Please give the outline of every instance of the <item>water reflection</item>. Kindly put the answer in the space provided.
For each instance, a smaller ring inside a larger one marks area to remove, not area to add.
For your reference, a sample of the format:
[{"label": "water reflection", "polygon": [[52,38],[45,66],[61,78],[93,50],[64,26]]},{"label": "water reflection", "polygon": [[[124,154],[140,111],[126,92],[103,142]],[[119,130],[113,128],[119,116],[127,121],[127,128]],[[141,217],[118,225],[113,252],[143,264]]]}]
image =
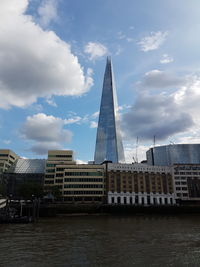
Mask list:
[{"label": "water reflection", "polygon": [[18,225],[0,225],[0,266],[25,266],[29,267],[36,266],[102,266],[191,266],[200,266],[200,216],[189,216],[128,216],[124,217],[114,216],[82,216],[47,219],[42,219],[38,224]]}]

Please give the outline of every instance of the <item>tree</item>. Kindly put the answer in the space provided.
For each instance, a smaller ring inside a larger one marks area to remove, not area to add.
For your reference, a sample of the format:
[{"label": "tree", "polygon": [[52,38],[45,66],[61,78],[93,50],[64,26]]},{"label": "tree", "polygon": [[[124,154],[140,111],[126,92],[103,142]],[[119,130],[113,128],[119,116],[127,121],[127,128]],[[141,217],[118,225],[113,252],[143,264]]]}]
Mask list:
[{"label": "tree", "polygon": [[25,199],[31,199],[32,197],[33,196],[37,198],[42,197],[44,195],[43,186],[37,183],[33,183],[34,182],[30,183],[25,183],[19,186],[18,194]]}]

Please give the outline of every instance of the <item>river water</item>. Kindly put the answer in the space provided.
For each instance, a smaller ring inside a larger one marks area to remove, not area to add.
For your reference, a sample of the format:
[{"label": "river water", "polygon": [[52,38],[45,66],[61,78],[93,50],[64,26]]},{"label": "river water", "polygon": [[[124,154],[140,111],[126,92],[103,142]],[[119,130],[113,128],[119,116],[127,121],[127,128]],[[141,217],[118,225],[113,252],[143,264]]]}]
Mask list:
[{"label": "river water", "polygon": [[149,215],[133,216],[110,216],[95,215],[91,216],[82,216],[60,217],[48,219],[41,219],[38,223],[32,224],[4,225],[0,225],[0,267],[14,267],[18,266],[37,267],[72,266],[116,266],[157,266],[161,267],[166,266],[192,266],[190,267],[200,266],[200,216],[195,215],[169,216],[153,216]]}]

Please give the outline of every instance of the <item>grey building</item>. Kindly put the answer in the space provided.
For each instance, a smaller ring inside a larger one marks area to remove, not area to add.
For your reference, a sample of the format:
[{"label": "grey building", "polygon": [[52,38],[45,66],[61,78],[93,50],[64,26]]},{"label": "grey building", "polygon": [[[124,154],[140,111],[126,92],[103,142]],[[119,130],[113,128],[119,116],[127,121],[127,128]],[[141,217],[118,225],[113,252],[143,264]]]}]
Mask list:
[{"label": "grey building", "polygon": [[105,71],[104,78],[100,110],[98,125],[97,132],[95,153],[94,160],[95,164],[99,164],[106,160],[112,161],[114,163],[123,162],[125,161],[122,141],[119,123],[119,119],[117,113],[118,108],[116,92],[113,72],[111,59],[107,57],[107,62]]},{"label": "grey building", "polygon": [[147,151],[146,156],[147,154],[147,164],[151,165],[164,166],[169,166],[175,164],[200,164],[200,144],[175,144],[171,145],[159,146],[152,148],[151,148]]}]

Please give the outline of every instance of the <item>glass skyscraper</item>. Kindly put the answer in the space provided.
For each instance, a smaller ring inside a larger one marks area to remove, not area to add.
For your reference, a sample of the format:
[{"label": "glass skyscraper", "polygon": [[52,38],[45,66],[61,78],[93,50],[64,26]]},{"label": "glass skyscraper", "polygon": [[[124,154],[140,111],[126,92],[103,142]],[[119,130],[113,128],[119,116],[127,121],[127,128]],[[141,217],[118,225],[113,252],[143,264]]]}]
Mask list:
[{"label": "glass skyscraper", "polygon": [[107,161],[111,161],[114,163],[125,162],[124,153],[121,135],[119,123],[117,99],[112,66],[111,58],[108,57],[105,71],[104,78],[100,110],[98,125],[94,161],[97,164],[99,164],[106,160]]}]

